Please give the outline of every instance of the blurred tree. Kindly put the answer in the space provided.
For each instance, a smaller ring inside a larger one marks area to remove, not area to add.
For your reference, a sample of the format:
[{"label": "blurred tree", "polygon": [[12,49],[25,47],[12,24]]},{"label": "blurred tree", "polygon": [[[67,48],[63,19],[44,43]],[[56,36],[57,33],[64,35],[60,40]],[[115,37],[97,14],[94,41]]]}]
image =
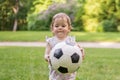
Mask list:
[{"label": "blurred tree", "polygon": [[[11,19],[12,15],[13,16],[11,8],[10,10],[10,6],[9,2],[4,0],[0,0],[0,12],[1,10],[0,15],[0,30],[4,30],[9,29],[8,25],[11,25],[13,20],[14,19]],[[11,20],[11,21],[10,23],[10,18]]]},{"label": "blurred tree", "polygon": [[75,27],[74,30],[79,31],[84,31],[83,21],[82,17],[85,13],[84,8],[85,0],[77,0],[77,3],[73,5],[77,5],[75,7],[76,9],[74,15],[73,26]]},{"label": "blurred tree", "polygon": [[32,6],[32,1],[30,0],[31,1],[23,0],[0,0],[0,11],[1,9],[0,18],[1,22],[0,23],[0,30],[12,30],[17,31],[15,30],[20,29],[24,27],[24,25],[27,25],[26,19],[28,11],[30,10],[30,6]]},{"label": "blurred tree", "polygon": [[[37,14],[39,15],[31,15],[31,17],[29,17],[29,22],[28,29],[31,30],[49,30],[49,28],[51,21],[52,18],[56,13],[63,12],[69,15],[72,21],[73,22],[74,29],[74,30],[78,30],[79,29],[80,31],[81,28],[75,29],[78,27],[80,27],[79,23],[76,27],[76,24],[74,24],[75,23],[78,21],[74,21],[75,15],[75,14],[77,11],[76,4],[77,6],[77,1],[75,0],[62,0],[58,2],[54,1],[50,2],[52,1],[49,0],[50,4],[49,4],[48,8],[44,9],[46,10],[39,11],[41,12]],[[80,23],[81,25],[81,22]]]},{"label": "blurred tree", "polygon": [[[84,14],[83,19],[84,23],[83,21],[85,28],[85,30],[90,32],[103,31],[117,31],[117,26],[119,26],[120,24],[120,0],[97,0],[99,1],[95,0],[87,0],[85,4],[84,11],[85,9],[85,16]],[[110,22],[112,26],[108,25],[110,24],[106,25],[104,25],[108,23]]]},{"label": "blurred tree", "polygon": [[15,17],[14,22],[13,31],[16,31],[17,29],[18,20],[17,19],[17,15],[19,11],[19,0],[15,0],[14,2],[16,3],[12,4],[15,6],[12,7]]},{"label": "blurred tree", "polygon": [[101,11],[99,19],[100,23],[101,24],[102,24],[104,32],[105,31],[115,31],[113,32],[118,31],[118,28],[120,24],[120,0],[107,0],[109,1],[105,0],[103,0],[99,3],[101,3],[101,10],[103,11]]},{"label": "blurred tree", "polygon": [[[44,25],[42,25],[43,26],[39,25],[38,21],[39,23],[38,18],[38,14],[43,11],[47,9],[49,6],[50,5],[51,5],[53,0],[34,0],[33,5],[34,6],[30,8],[33,10],[30,14],[29,12],[27,19],[28,23],[28,30],[35,30],[35,27],[39,27],[37,28],[41,27],[39,26],[44,27]],[[42,19],[40,23],[43,23],[44,24],[44,22]]]},{"label": "blurred tree", "polygon": [[100,0],[99,1],[95,0],[87,0],[84,7],[85,13],[82,17],[82,18],[84,22],[83,21],[84,28],[85,30],[91,32],[95,32],[97,29],[99,22],[98,21],[99,13],[101,12],[100,3],[99,4]]},{"label": "blurred tree", "polygon": [[[63,12],[67,13],[70,17],[72,21],[72,26],[75,28],[72,30],[83,31],[95,32],[108,31],[120,31],[120,0],[33,0],[27,1],[29,0],[0,0],[0,30],[15,30],[13,31],[20,30],[49,30],[50,22],[51,24],[51,19],[53,16],[55,14],[59,12]],[[28,28],[27,26],[28,24]]]}]

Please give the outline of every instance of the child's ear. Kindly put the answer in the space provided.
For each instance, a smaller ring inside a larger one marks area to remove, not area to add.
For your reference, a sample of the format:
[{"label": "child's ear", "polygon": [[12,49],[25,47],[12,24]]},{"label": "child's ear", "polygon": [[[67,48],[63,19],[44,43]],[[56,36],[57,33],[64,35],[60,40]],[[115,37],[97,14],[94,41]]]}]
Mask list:
[{"label": "child's ear", "polygon": [[69,33],[71,30],[70,26],[68,29]]},{"label": "child's ear", "polygon": [[53,34],[53,27],[51,27],[50,30]]},{"label": "child's ear", "polygon": [[51,27],[51,31],[54,36],[54,31]]},{"label": "child's ear", "polygon": [[52,33],[55,33],[53,32],[55,31],[51,30]]},{"label": "child's ear", "polygon": [[68,33],[70,33],[70,31],[72,30],[68,29]]}]

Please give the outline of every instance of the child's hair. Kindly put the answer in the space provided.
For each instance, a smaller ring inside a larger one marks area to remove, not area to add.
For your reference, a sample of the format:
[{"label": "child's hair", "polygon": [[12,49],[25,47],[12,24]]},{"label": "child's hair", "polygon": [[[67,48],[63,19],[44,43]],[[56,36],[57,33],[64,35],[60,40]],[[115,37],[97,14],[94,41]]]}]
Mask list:
[{"label": "child's hair", "polygon": [[59,13],[55,15],[54,15],[52,19],[51,28],[52,30],[54,22],[56,18],[60,18],[61,17],[62,18],[66,18],[67,20],[68,26],[70,30],[72,29],[70,17],[66,14],[64,13]]}]

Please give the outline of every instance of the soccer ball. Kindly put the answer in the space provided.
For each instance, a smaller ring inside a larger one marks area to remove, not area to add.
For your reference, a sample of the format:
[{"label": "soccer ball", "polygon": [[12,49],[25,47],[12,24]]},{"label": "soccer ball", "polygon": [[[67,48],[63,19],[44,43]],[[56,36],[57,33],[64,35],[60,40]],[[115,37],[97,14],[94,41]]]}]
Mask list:
[{"label": "soccer ball", "polygon": [[82,54],[79,47],[65,42],[61,42],[57,44],[56,44],[54,48],[51,50],[50,55],[50,64],[53,69],[61,73],[70,73],[74,72],[78,70],[82,62]]}]

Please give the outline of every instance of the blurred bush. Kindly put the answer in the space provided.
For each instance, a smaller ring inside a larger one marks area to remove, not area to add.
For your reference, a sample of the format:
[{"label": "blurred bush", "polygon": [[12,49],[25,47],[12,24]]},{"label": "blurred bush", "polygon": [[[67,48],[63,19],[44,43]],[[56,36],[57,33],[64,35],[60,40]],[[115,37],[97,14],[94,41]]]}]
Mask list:
[{"label": "blurred bush", "polygon": [[83,12],[82,13],[82,9],[81,11],[82,7],[81,9],[77,10],[78,7],[77,6],[76,7],[77,3],[76,1],[71,2],[73,1],[69,1],[66,3],[54,3],[50,6],[49,6],[47,10],[43,11],[36,15],[32,16],[31,15],[30,21],[31,19],[32,23],[28,25],[28,29],[31,30],[50,30],[50,26],[52,19],[52,18],[56,13],[63,12],[67,14],[69,15],[67,16],[70,16],[72,23],[72,25],[74,29],[72,30],[83,30],[83,28],[81,27],[84,27],[80,25],[82,25],[82,21],[80,17],[81,17]]},{"label": "blurred bush", "polygon": [[69,15],[71,19],[73,28],[73,30],[78,31],[96,32],[115,32],[120,31],[120,12],[120,1],[118,0],[100,0],[99,1],[95,0],[63,0],[67,2],[62,3],[58,2],[51,2],[47,9],[36,14],[32,14],[29,16],[28,25],[28,30],[50,30],[50,26],[52,18],[56,13],[63,12]]},{"label": "blurred bush", "polygon": [[115,21],[116,20],[105,20],[101,22],[101,23],[103,27],[103,31],[108,32],[114,32],[119,31],[117,29],[117,25]]}]

